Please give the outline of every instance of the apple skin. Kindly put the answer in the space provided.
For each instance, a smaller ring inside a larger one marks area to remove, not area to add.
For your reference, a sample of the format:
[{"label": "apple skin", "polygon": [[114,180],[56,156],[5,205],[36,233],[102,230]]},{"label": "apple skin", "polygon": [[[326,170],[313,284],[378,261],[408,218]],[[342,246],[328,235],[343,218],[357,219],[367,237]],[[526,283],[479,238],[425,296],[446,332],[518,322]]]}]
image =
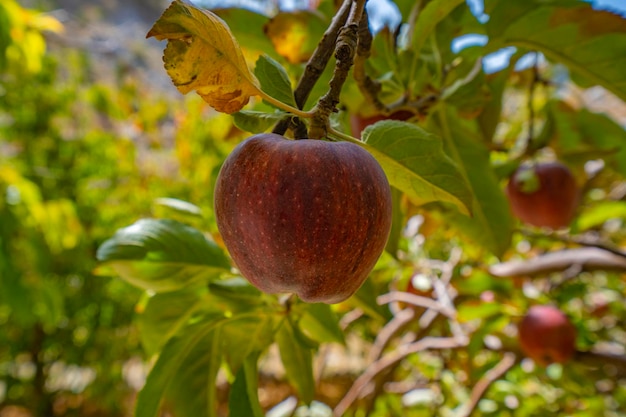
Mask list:
[{"label": "apple skin", "polygon": [[[575,216],[578,207],[580,191],[575,179],[570,170],[564,165],[558,162],[539,163],[532,167],[526,166],[519,167],[511,177],[506,188],[506,192],[513,214],[522,221],[533,226],[550,228],[554,230],[567,227]],[[534,191],[528,192],[524,191],[524,176],[530,168],[534,170],[538,182],[537,187]]]},{"label": "apple skin", "polygon": [[358,114],[350,114],[350,126],[353,136],[360,139],[363,130],[368,126],[382,120],[391,120],[406,121],[415,115],[413,112],[406,110],[398,110],[387,116],[381,114],[365,117]]},{"label": "apple skin", "polygon": [[295,293],[306,302],[338,303],[350,297],[361,286],[384,249],[391,228],[392,208],[390,185],[380,165],[369,153],[357,145],[346,142],[330,142],[309,139],[288,140],[278,134],[256,134],[238,145],[223,164],[216,183],[214,203],[218,229],[233,260],[243,276],[265,293]]},{"label": "apple skin", "polygon": [[525,354],[539,364],[545,366],[551,363],[565,363],[571,359],[575,353],[576,329],[565,314],[556,307],[547,305],[535,305],[530,308],[518,326],[520,348]]}]

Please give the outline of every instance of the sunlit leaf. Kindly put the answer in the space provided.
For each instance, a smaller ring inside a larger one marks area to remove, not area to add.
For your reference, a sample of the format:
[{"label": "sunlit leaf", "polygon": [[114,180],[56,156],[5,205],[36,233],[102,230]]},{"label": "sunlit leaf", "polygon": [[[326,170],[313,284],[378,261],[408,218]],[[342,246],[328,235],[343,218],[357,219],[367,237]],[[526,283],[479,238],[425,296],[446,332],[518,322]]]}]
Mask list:
[{"label": "sunlit leaf", "polygon": [[142,219],[132,225],[117,231],[114,236],[101,245],[97,253],[98,260],[112,266],[121,277],[133,285],[158,292],[172,291],[193,286],[201,286],[212,279],[216,279],[221,274],[230,270],[230,263],[220,248],[195,229],[173,220]]},{"label": "sunlit leaf", "polygon": [[457,310],[457,317],[460,322],[466,322],[478,319],[485,319],[502,313],[502,305],[494,302],[489,303],[485,302],[470,301],[460,305]]},{"label": "sunlit leaf", "polygon": [[445,154],[441,139],[419,127],[409,123],[389,120],[385,120],[367,127],[362,133],[363,140],[366,144],[366,149],[371,152],[381,165],[385,172],[391,185],[402,191],[417,205],[440,201],[454,204],[462,213],[469,214],[472,208],[472,193],[467,182],[453,161]]},{"label": "sunlit leaf", "polygon": [[626,222],[626,201],[601,201],[588,208],[585,208],[579,216],[575,219],[574,228],[577,230],[584,231],[594,227],[598,227],[610,220],[615,220],[620,219],[624,222]]},{"label": "sunlit leaf", "polygon": [[289,319],[285,319],[283,323],[276,334],[276,341],[279,347],[281,359],[288,379],[298,392],[302,401],[309,404],[313,399],[315,391],[315,385],[312,366],[313,354],[309,346],[306,346],[299,342],[293,325]]},{"label": "sunlit leaf", "polygon": [[72,201],[65,199],[45,201],[42,205],[31,206],[33,216],[39,225],[42,231],[47,244],[52,253],[58,254],[65,250],[69,250],[76,247],[83,236],[83,228],[77,213],[75,205]]},{"label": "sunlit leaf", "polygon": [[189,216],[196,217],[202,217],[202,210],[197,206],[191,203],[179,199],[171,198],[159,198],[154,201],[157,205],[165,207],[177,213]]},{"label": "sunlit leaf", "polygon": [[306,336],[320,343],[331,342],[344,343],[344,334],[339,325],[339,320],[337,316],[329,305],[320,303],[306,304],[304,312],[298,323],[301,330]]},{"label": "sunlit leaf", "polygon": [[491,16],[486,26],[489,38],[489,49],[494,50],[511,45],[542,52],[550,59],[565,65],[577,75],[595,84],[601,85],[619,96],[622,100],[626,100],[626,73],[623,69],[626,65],[626,19],[618,15],[605,11],[594,10],[590,4],[580,1],[506,0],[485,0],[485,12]]},{"label": "sunlit leaf", "polygon": [[490,163],[488,150],[481,141],[481,137],[457,120],[452,113],[444,114],[445,110],[442,109],[440,114],[442,118],[440,127],[449,147],[454,149],[453,153],[458,155],[458,162],[463,168],[466,174],[474,196],[472,210],[473,216],[469,217],[452,212],[448,214],[453,224],[469,238],[498,256],[509,248],[513,231],[513,222],[508,203]]},{"label": "sunlit leaf", "polygon": [[239,46],[225,22],[212,12],[199,9],[180,0],[175,0],[157,21],[147,35],[161,40],[168,39],[168,44],[164,52],[165,67],[173,82],[180,92],[184,94],[194,90],[216,110],[227,113],[233,113],[240,110],[249,100],[251,96],[259,94],[259,82],[250,71]]}]

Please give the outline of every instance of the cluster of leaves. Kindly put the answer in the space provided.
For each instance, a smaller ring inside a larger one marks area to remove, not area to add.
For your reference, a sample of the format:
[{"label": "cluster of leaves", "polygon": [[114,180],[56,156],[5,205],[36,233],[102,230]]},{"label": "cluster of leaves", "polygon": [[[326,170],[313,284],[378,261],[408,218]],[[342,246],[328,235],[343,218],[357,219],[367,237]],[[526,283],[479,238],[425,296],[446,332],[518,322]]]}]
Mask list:
[{"label": "cluster of leaves", "polygon": [[[577,1],[541,2],[486,0],[487,23],[481,23],[462,0],[434,0],[427,2],[396,1],[403,19],[402,31],[383,30],[375,36],[365,70],[381,87],[377,98],[386,104],[399,103],[416,114],[410,122],[382,121],[365,129],[360,143],[346,135],[349,116],[377,111],[352,78],[343,87],[339,113],[331,119],[328,136],[361,144],[379,160],[395,190],[394,226],[387,250],[366,285],[350,300],[332,308],[261,294],[233,272],[214,228],[210,236],[172,220],[143,220],[121,230],[99,249],[99,259],[114,267],[121,277],[153,294],[141,303],[140,334],[148,352],[159,356],[137,401],[136,416],[154,417],[162,405],[179,415],[220,415],[218,377],[222,371],[229,385],[228,415],[262,415],[258,391],[258,361],[277,343],[285,375],[300,400],[308,405],[313,398],[324,399],[338,415],[350,415],[363,407],[369,415],[465,415],[479,410],[483,415],[530,415],[545,410],[609,415],[624,404],[625,391],[604,377],[602,367],[552,365],[546,373],[508,355],[517,352],[514,323],[530,303],[553,301],[573,316],[579,331],[579,348],[589,350],[595,343],[620,340],[624,284],[618,274],[594,271],[569,277],[561,271],[540,269],[529,276],[508,279],[496,278],[489,268],[497,259],[526,258],[575,245],[576,238],[599,234],[610,245],[621,246],[624,236],[614,224],[623,224],[624,203],[614,191],[624,174],[622,161],[626,132],[608,116],[577,107],[560,96],[553,80],[562,64],[582,86],[599,84],[624,100],[624,74],[617,69],[626,43],[624,19]],[[334,70],[332,58],[304,104],[295,101],[305,65],[315,54],[316,43],[337,12],[331,2],[319,2],[316,9],[280,13],[270,18],[240,9],[205,11],[175,0],[148,34],[169,41],[164,56],[166,69],[181,92],[197,91],[214,109],[234,114],[236,126],[251,133],[267,131],[289,113],[307,119],[325,93]],[[516,229],[501,184],[524,159],[558,158],[568,163],[585,186],[584,200],[569,235],[525,228]],[[311,365],[329,343],[347,344],[343,334],[356,335],[360,347],[371,345],[370,360],[350,389],[337,396],[325,395],[321,386],[327,375]],[[509,45],[516,48],[508,67],[488,75],[481,68],[482,58]],[[489,41],[457,52],[450,48],[454,39],[466,34],[483,34]],[[515,64],[530,53],[541,53],[550,61],[541,67],[515,71]],[[407,299],[421,307],[401,309],[409,280],[426,282],[420,297]],[[592,315],[601,297],[616,301],[610,316]],[[583,167],[591,160],[601,161],[604,168],[590,176]],[[400,384],[402,395],[384,391],[390,381]],[[253,96],[261,96],[252,109],[241,110]],[[380,306],[389,290],[390,308]],[[595,386],[580,383],[589,378],[599,381]],[[517,106],[512,113],[505,105],[507,100]],[[197,213],[190,205],[182,212]],[[256,62],[252,73],[246,62]]]},{"label": "cluster of leaves", "polygon": [[[54,32],[57,38],[63,36],[62,25],[49,15],[25,9],[12,0],[0,3],[0,328],[0,408],[19,407],[36,415],[127,415],[126,398],[135,393],[126,379],[126,369],[144,355],[133,319],[135,305],[142,292],[120,280],[107,277],[105,272],[97,271],[96,248],[116,229],[128,223],[128,212],[145,217],[167,210],[168,201],[153,203],[157,197],[167,194],[195,200],[197,188],[171,178],[170,173],[149,164],[164,142],[171,141],[167,129],[184,107],[138,81],[142,76],[121,65],[109,69],[119,77],[104,82],[96,78],[97,70],[88,51],[64,47],[60,44],[46,45],[46,33]],[[213,139],[201,130],[199,115],[178,124],[182,137],[177,141],[180,153],[191,152],[198,157],[178,167],[197,184],[208,174],[192,163],[197,162],[207,167],[208,172],[221,161],[223,152],[213,151],[205,158],[198,156],[213,148]]]}]

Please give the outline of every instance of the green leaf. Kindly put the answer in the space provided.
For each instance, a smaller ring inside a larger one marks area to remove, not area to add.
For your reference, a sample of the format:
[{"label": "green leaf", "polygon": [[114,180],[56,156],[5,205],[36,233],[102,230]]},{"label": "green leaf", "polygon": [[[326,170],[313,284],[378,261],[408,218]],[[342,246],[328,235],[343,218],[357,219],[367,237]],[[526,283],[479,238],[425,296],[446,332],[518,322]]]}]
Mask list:
[{"label": "green leaf", "polygon": [[626,58],[626,19],[606,11],[594,10],[590,4],[581,1],[509,0],[485,0],[485,12],[491,16],[486,26],[489,39],[489,50],[496,50],[509,45],[540,51],[551,60],[562,63],[577,75],[586,79],[592,83],[600,85],[611,91],[623,100],[626,100]]},{"label": "green leaf", "polygon": [[431,0],[421,11],[416,22],[412,36],[412,41],[411,46],[415,52],[419,52],[424,44],[439,22],[443,20],[447,16],[458,6],[466,0]]},{"label": "green leaf", "polygon": [[309,347],[299,343],[293,323],[289,319],[285,319],[276,334],[276,341],[279,347],[281,359],[286,372],[287,378],[299,394],[301,400],[308,404],[313,400],[315,392],[315,386],[312,363],[313,359],[312,351]]},{"label": "green leaf", "polygon": [[607,165],[623,175],[626,175],[626,130],[612,119],[603,114],[593,113],[585,109],[576,110],[570,107],[567,103],[558,101],[550,101],[546,107],[550,126],[542,133],[559,155],[561,159],[574,165],[579,165],[591,159],[602,158]]},{"label": "green leaf", "polygon": [[135,417],[155,417],[163,403],[176,415],[208,417],[217,416],[217,387],[216,376],[224,359],[234,373],[238,373],[250,355],[263,350],[273,342],[275,314],[256,313],[237,315],[227,319],[222,313],[207,314],[196,323],[180,328],[176,336],[166,343],[147,379],[146,384],[138,396]]},{"label": "green leaf", "polygon": [[245,279],[241,277],[235,277],[227,279],[215,281],[209,283],[210,300],[218,308],[222,310],[239,311],[244,311],[259,306],[263,301],[262,293]]},{"label": "green leaf", "polygon": [[339,320],[336,314],[328,304],[318,303],[312,304],[305,304],[304,312],[298,323],[301,331],[308,337],[320,343],[329,342],[345,343],[344,334],[339,325]]},{"label": "green leaf", "polygon": [[253,417],[263,417],[263,412],[260,405],[258,395],[258,372],[257,363],[259,354],[256,352],[247,357],[242,366],[237,373],[234,381],[230,388],[228,404],[229,412],[229,416],[234,417],[246,416]]},{"label": "green leaf", "polygon": [[112,266],[123,279],[139,288],[160,292],[174,291],[192,286],[201,286],[230,269],[230,264],[224,253],[215,243],[210,241],[198,230],[172,220],[142,219],[132,225],[117,231],[113,237],[103,243],[97,251],[97,259]]},{"label": "green leaf", "polygon": [[293,107],[297,107],[293,93],[290,79],[285,69],[277,61],[266,55],[261,55],[257,61],[254,71],[256,76],[260,82],[262,91],[284,103]]},{"label": "green leaf", "polygon": [[165,401],[173,415],[184,417],[218,417],[217,380],[217,375],[221,364],[219,343],[221,339],[220,327],[218,327],[203,338],[186,357],[173,376],[164,397]]},{"label": "green leaf", "polygon": [[288,115],[287,113],[280,111],[276,111],[272,113],[257,111],[249,111],[241,111],[233,114],[234,118],[234,124],[240,129],[254,134],[266,132],[268,130],[274,125]]},{"label": "green leaf", "polygon": [[470,187],[453,160],[445,154],[441,139],[419,127],[409,123],[390,120],[384,120],[367,127],[362,133],[365,148],[376,158],[384,170],[391,185],[402,191],[417,205],[440,201],[454,204],[462,213],[467,214],[471,213],[473,196]]},{"label": "green leaf", "polygon": [[499,256],[509,248],[513,231],[513,222],[508,203],[493,169],[490,164],[489,151],[480,140],[480,136],[460,123],[458,118],[442,109],[440,113],[440,128],[449,146],[457,156],[459,165],[463,166],[473,192],[476,197],[473,202],[472,210],[473,216],[468,217],[452,211],[448,213],[452,223],[469,238],[496,255]]},{"label": "green leaf", "polygon": [[585,208],[583,212],[579,215],[575,221],[574,228],[579,231],[583,231],[600,226],[607,221],[614,219],[621,219],[626,220],[626,201],[602,201],[589,208]]},{"label": "green leaf", "polygon": [[169,407],[176,411],[176,415],[205,417],[216,415],[216,384],[215,380],[221,361],[219,326],[225,318],[220,315],[207,316],[201,321],[185,328],[173,339],[166,344],[157,361],[147,377],[146,384],[138,394],[135,412],[135,417],[158,417],[162,403],[167,403]]},{"label": "green leaf", "polygon": [[492,316],[497,315],[502,313],[502,305],[499,303],[486,303],[471,301],[460,305],[457,310],[457,316],[460,322],[466,322],[478,319],[485,319]]},{"label": "green leaf", "polygon": [[392,226],[387,243],[384,250],[397,260],[400,242],[405,226],[405,215],[402,202],[403,196],[402,192],[394,187],[391,188],[392,196]]},{"label": "green leaf", "polygon": [[276,314],[269,313],[256,312],[246,314],[236,315],[224,323],[221,335],[221,346],[225,360],[233,374],[237,373],[245,359],[252,353],[256,351],[261,351],[268,347],[273,341],[275,330]]},{"label": "green leaf", "polygon": [[0,5],[0,71],[4,71],[7,66],[7,62],[6,51],[13,41],[12,40],[11,32],[12,22],[10,18],[9,14],[4,5]]},{"label": "green leaf", "polygon": [[169,209],[176,213],[181,214],[188,216],[202,218],[202,210],[197,206],[189,202],[173,198],[158,198],[155,200],[155,204]]},{"label": "green leaf", "polygon": [[236,277],[209,283],[209,287],[211,292],[217,295],[231,298],[239,300],[243,300],[251,298],[257,298],[261,295],[261,291],[256,288],[245,279],[241,277]]},{"label": "green leaf", "polygon": [[[467,71],[449,85],[444,91],[442,95],[442,100],[456,107],[461,117],[468,118],[473,118],[480,114],[485,106],[492,101],[491,93],[485,81],[485,75],[482,69],[482,61],[474,59],[472,67],[462,65]],[[462,60],[462,62],[470,63],[469,60]]]},{"label": "green leaf", "polygon": [[496,129],[501,120],[502,106],[502,102],[509,77],[515,66],[515,64],[522,55],[518,53],[513,55],[510,60],[510,65],[502,70],[486,76],[486,82],[491,94],[491,100],[485,104],[484,108],[477,118],[477,122],[484,140],[488,143],[492,142],[493,136],[495,135]]},{"label": "green leaf", "polygon": [[160,294],[156,294],[149,298],[143,310],[139,315],[137,319],[137,323],[143,345],[148,355],[152,355],[158,352],[167,341],[176,334],[181,327],[185,325],[198,306],[202,299],[199,291],[178,291]]}]

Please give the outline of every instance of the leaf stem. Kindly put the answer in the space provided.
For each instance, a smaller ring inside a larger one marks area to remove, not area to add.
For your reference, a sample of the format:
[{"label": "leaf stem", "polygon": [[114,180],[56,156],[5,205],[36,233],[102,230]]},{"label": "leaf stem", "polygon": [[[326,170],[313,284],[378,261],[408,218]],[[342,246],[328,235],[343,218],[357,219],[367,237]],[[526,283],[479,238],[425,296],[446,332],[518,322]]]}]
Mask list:
[{"label": "leaf stem", "polygon": [[303,118],[309,118],[313,117],[314,112],[307,112],[294,107],[272,97],[266,93],[259,89],[259,94],[262,98],[264,100],[271,104],[296,116]]},{"label": "leaf stem", "polygon": [[339,131],[329,126],[327,131],[327,135],[333,138],[335,138],[344,141],[350,142],[361,145],[364,143],[361,140]]}]

